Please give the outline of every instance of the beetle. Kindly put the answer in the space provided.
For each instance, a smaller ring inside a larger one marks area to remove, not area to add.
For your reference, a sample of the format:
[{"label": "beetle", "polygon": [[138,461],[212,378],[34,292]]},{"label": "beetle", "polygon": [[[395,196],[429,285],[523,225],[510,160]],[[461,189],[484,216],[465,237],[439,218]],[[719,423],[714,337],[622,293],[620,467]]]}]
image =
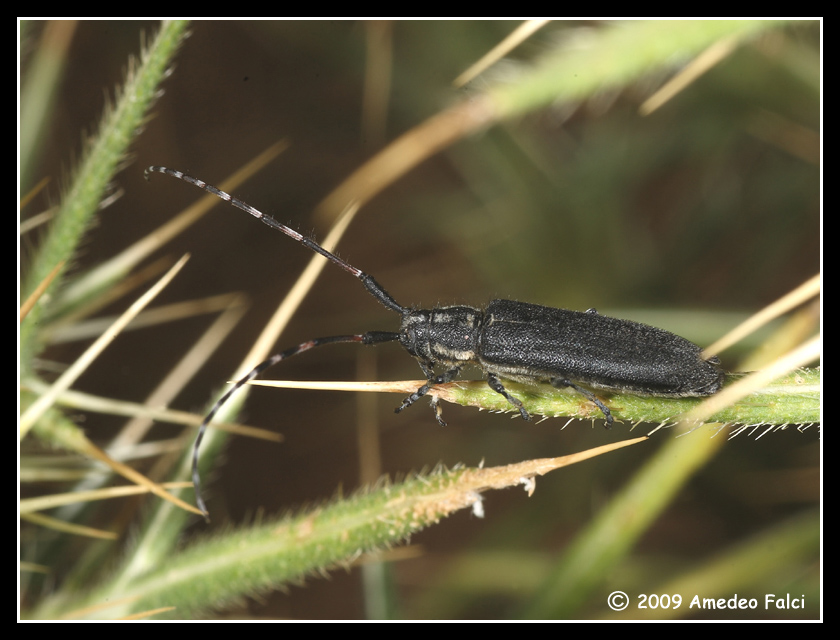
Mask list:
[{"label": "beetle", "polygon": [[[400,329],[396,332],[372,331],[361,334],[332,336],[312,339],[268,358],[239,380],[219,399],[201,423],[193,449],[193,478],[197,504],[207,518],[208,511],[199,491],[198,452],[206,427],[232,394],[273,365],[313,348],[336,343],[354,342],[369,345],[398,341],[418,362],[427,381],[394,410],[399,413],[427,394],[432,387],[453,381],[467,364],[483,369],[489,387],[504,397],[526,421],[531,417],[522,402],[507,391],[502,379],[534,384],[546,381],[556,388],[572,388],[598,407],[610,428],[614,420],[610,409],[590,390],[624,391],[640,395],[674,397],[709,396],[721,389],[725,375],[716,356],[704,358],[699,346],[668,331],[640,323],[601,315],[594,309],[582,312],[508,300],[492,300],[484,310],[468,306],[450,306],[422,309],[402,306],[371,276],[346,262],[315,242],[240,200],[203,181],[168,167],[152,166],[144,171],[147,181],[152,173],[162,173],[190,183],[220,198],[321,255],[360,280],[368,292],[386,308],[401,315]],[[431,401],[437,421],[445,427],[437,397]]]}]

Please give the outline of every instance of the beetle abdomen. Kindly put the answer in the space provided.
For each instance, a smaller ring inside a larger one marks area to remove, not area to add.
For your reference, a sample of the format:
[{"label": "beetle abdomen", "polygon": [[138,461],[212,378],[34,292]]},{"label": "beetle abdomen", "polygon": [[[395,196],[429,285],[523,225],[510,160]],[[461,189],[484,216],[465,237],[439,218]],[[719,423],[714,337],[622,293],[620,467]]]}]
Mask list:
[{"label": "beetle abdomen", "polygon": [[494,300],[487,306],[478,352],[481,366],[506,378],[523,381],[539,379],[564,378],[599,388],[631,391],[651,395],[674,396],[709,396],[720,388],[724,375],[715,358],[703,360],[700,347],[670,332],[637,322],[598,315],[594,312],[580,312],[506,300]]}]

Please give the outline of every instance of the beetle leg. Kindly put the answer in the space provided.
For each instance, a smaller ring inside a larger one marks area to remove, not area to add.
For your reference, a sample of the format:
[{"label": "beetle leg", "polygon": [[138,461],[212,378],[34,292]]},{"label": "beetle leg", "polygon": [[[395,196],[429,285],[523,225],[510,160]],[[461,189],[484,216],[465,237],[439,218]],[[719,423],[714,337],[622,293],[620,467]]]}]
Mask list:
[{"label": "beetle leg", "polygon": [[555,388],[571,387],[579,393],[586,397],[589,401],[593,403],[601,410],[605,417],[606,421],[605,427],[609,429],[613,425],[614,419],[608,407],[594,394],[590,391],[578,385],[567,379],[561,378],[554,378],[549,381]]},{"label": "beetle leg", "polygon": [[529,421],[531,417],[521,401],[517,398],[511,395],[505,388],[497,376],[492,373],[487,373],[487,382],[491,389],[505,397],[508,402],[518,409],[523,419]]},{"label": "beetle leg", "polygon": [[[447,427],[447,423],[442,419],[442,410],[439,404],[439,397],[433,396],[430,403],[435,415],[436,419],[440,426]],[[434,369],[434,362],[426,362],[420,361],[419,363],[421,368],[426,376],[427,380],[433,380],[436,376]]]},{"label": "beetle leg", "polygon": [[[439,375],[435,375],[433,369],[428,363],[420,362],[420,366],[427,375],[429,381],[405,399],[399,407],[395,409],[395,413],[399,413],[428,393],[430,389],[434,386],[451,382],[460,373],[461,367],[457,366]],[[446,426],[446,422],[442,418],[441,411],[436,397],[432,401],[432,406],[438,422],[441,426]]]}]

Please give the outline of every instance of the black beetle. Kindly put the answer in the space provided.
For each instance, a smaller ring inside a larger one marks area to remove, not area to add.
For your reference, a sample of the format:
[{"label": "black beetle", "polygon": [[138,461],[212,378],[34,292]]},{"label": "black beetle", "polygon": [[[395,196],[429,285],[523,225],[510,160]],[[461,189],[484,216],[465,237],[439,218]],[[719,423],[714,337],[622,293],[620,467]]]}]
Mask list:
[{"label": "black beetle", "polygon": [[[557,388],[571,387],[599,407],[609,428],[614,419],[608,407],[586,387],[646,395],[673,397],[708,396],[720,390],[725,376],[716,357],[704,358],[700,347],[679,336],[645,324],[601,315],[591,308],[585,313],[508,300],[494,300],[483,310],[467,306],[452,306],[423,310],[400,306],[375,279],[298,233],[238,199],[198,179],[167,167],[151,166],[145,172],[147,180],[152,172],[168,174],[208,191],[308,247],[359,279],[371,295],[387,308],[402,315],[399,332],[372,331],[362,334],[331,336],[310,340],[267,359],[238,381],[220,398],[200,425],[193,452],[193,475],[197,505],[207,516],[207,509],[201,496],[198,468],[198,449],[207,426],[224,403],[237,390],[274,364],[315,347],[342,342],[355,342],[369,345],[397,341],[418,361],[428,381],[405,399],[395,412],[402,411],[428,393],[433,386],[453,381],[466,364],[476,365],[485,372],[488,385],[515,407],[526,421],[531,417],[521,401],[505,390],[500,378],[528,383],[548,382]],[[438,423],[445,426],[436,397],[432,401]]]}]

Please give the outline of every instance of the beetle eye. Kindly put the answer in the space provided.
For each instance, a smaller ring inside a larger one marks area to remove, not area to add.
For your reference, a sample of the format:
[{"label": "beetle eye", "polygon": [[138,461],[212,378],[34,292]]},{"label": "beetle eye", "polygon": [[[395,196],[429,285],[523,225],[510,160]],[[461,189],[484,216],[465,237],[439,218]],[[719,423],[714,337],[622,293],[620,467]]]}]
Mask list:
[{"label": "beetle eye", "polygon": [[412,327],[408,326],[401,329],[401,336],[400,340],[404,347],[413,355],[416,353],[416,332]]}]

